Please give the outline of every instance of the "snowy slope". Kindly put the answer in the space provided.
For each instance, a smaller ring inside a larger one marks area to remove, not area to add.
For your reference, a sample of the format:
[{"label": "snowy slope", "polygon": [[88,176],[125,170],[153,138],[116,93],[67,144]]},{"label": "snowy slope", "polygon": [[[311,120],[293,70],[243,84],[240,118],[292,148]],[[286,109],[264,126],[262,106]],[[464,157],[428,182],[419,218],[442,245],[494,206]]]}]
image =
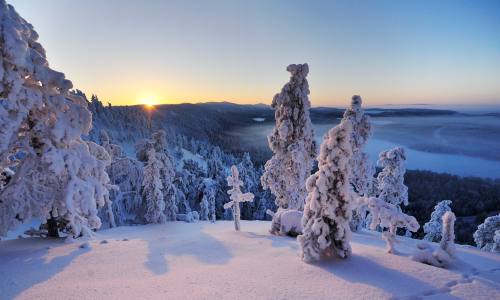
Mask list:
[{"label": "snowy slope", "polygon": [[195,223],[174,222],[163,225],[124,227],[100,231],[88,248],[79,248],[81,242],[68,243],[58,240],[27,238],[0,242],[0,299],[250,299],[480,299],[500,299],[500,256],[467,247],[458,247],[459,262],[451,270],[441,269],[411,261],[408,255],[417,241],[399,237],[402,242],[397,245],[402,255],[392,255],[384,253],[384,242],[379,238],[378,233],[368,232],[353,235],[353,256],[346,260],[333,259],[319,264],[309,265],[299,261],[297,241],[293,238],[271,236],[268,232],[270,222],[242,221],[242,232],[235,232],[231,221],[221,221],[214,224],[205,222]]}]

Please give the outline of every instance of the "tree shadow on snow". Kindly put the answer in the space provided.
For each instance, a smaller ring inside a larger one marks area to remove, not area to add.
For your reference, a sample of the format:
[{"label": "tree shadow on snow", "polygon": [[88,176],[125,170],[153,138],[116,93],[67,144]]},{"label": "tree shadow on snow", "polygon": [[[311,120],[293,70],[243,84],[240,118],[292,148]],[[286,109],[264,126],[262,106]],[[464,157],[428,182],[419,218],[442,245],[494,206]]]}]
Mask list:
[{"label": "tree shadow on snow", "polygon": [[155,274],[160,275],[168,272],[168,268],[167,259],[173,256],[191,256],[203,264],[214,265],[219,265],[226,264],[232,257],[231,253],[222,243],[203,231],[202,228],[197,226],[196,229],[186,232],[184,236],[171,238],[167,235],[153,240],[147,240],[148,246],[148,252],[147,261],[143,264]]},{"label": "tree shadow on snow", "polygon": [[[315,265],[331,273],[337,277],[342,278],[347,281],[354,283],[360,283],[376,287],[394,295],[394,296],[404,298],[416,296],[421,297],[430,291],[439,293],[436,287],[434,287],[423,281],[417,278],[392,268],[388,268],[377,263],[369,258],[353,254],[351,257],[345,260],[337,258],[329,258]],[[450,300],[454,297],[448,294]]]},{"label": "tree shadow on snow", "polygon": [[[63,239],[26,238],[1,242],[4,244],[0,248],[0,299],[13,299],[24,291],[39,283],[43,282],[49,279],[65,269],[74,259],[91,250],[88,248],[80,248],[76,245],[69,253],[53,257],[49,253],[54,249],[66,245]],[[2,247],[7,245],[8,243],[10,247]]]},{"label": "tree shadow on snow", "polygon": [[287,247],[293,250],[298,251],[299,249],[296,237],[287,236],[283,236],[268,234],[267,235],[259,234],[251,232],[242,232],[242,234],[249,238],[263,239],[270,240],[273,247],[281,248],[282,247]]}]

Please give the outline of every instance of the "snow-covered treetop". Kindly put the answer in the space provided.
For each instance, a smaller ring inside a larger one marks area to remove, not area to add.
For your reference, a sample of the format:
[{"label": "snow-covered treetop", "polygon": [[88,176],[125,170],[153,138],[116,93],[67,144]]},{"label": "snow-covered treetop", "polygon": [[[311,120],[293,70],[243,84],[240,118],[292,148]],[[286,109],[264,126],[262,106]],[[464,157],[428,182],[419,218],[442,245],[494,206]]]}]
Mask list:
[{"label": "snow-covered treetop", "polygon": [[[71,81],[67,80],[63,73],[52,70],[49,66],[44,49],[38,41],[38,34],[34,31],[33,26],[19,16],[12,6],[6,4],[5,0],[0,0],[0,96],[1,100],[0,105],[0,151],[3,161],[8,151],[20,143],[18,134],[22,123],[26,120],[33,109],[43,109],[46,104],[60,106],[60,109],[65,110],[66,96],[82,108],[80,112],[82,116],[78,118],[68,115],[66,120],[52,119],[46,117],[46,122],[45,126],[51,126],[54,138],[68,140],[89,132],[91,125],[91,114],[86,110],[83,98],[75,97],[69,97],[68,92],[72,87]],[[71,129],[57,124],[68,121],[82,124],[75,124]],[[36,126],[43,126],[41,123]]]},{"label": "snow-covered treetop", "polygon": [[406,171],[405,165],[406,157],[404,148],[400,147],[398,147],[381,152],[379,156],[378,165],[384,169],[379,174],[377,178],[379,191],[379,198],[389,203],[396,205],[405,204],[403,205],[408,205],[408,189],[404,182],[404,175]]},{"label": "snow-covered treetop", "polygon": [[362,107],[362,98],[358,95],[353,95],[351,101],[351,106],[344,111],[343,119],[351,121],[353,126],[352,137],[352,143],[353,153],[354,153],[361,149],[365,145],[367,141],[372,135],[372,130],[370,122],[370,117],[364,113],[364,109]]}]

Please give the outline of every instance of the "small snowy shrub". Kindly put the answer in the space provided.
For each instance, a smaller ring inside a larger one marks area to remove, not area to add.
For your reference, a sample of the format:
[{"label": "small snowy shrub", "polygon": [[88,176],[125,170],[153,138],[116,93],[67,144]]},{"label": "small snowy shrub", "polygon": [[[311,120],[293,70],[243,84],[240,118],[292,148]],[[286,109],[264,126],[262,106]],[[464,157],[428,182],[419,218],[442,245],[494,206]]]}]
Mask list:
[{"label": "small snowy shrub", "polygon": [[473,236],[476,244],[478,248],[485,251],[494,252],[499,252],[500,245],[498,244],[499,240],[498,238],[495,239],[496,232],[500,230],[500,213],[499,215],[493,216],[486,218],[483,224],[479,225],[477,230]]},{"label": "small snowy shrub", "polygon": [[383,229],[388,229],[388,231],[382,233],[382,237],[387,243],[387,253],[395,253],[394,245],[396,241],[396,234],[397,228],[405,228],[412,232],[416,232],[420,226],[414,217],[405,214],[395,205],[384,201],[375,197],[366,197],[358,199],[358,201],[367,205],[371,215],[371,219],[370,230],[376,230],[378,225]]},{"label": "small snowy shrub", "polygon": [[283,235],[296,236],[302,234],[302,222],[303,212],[301,211],[290,209],[278,209],[277,213],[274,213],[268,209],[267,213],[272,216],[272,221],[270,233],[277,235]]},{"label": "small snowy shrub", "polygon": [[240,202],[253,201],[254,197],[253,193],[242,193],[240,187],[244,184],[239,178],[239,173],[237,168],[233,165],[231,168],[231,175],[227,177],[228,186],[232,188],[227,192],[230,196],[231,201],[224,204],[224,209],[232,209],[235,228],[236,232],[240,230]]},{"label": "small snowy shrub", "polygon": [[413,256],[412,255],[412,260],[434,266],[442,268],[449,266],[452,262],[452,258],[447,252],[440,248],[434,249],[430,244],[426,243],[418,243],[417,246],[417,250]]},{"label": "small snowy shrub", "polygon": [[275,197],[277,206],[284,209],[295,209],[302,210],[306,196],[305,182],[311,172],[316,151],[313,130],[309,115],[310,102],[308,98],[309,88],[306,77],[309,71],[308,64],[292,64],[286,68],[291,74],[290,81],[283,87],[280,93],[276,94],[272,102],[272,107],[275,111],[276,126],[268,139],[269,146],[273,153],[272,158],[265,163],[265,171],[260,179],[264,189],[269,189]]},{"label": "small snowy shrub", "polygon": [[350,239],[351,232],[349,226],[352,210],[350,203],[352,190],[349,182],[350,170],[349,161],[352,154],[350,140],[352,129],[351,123],[344,121],[330,130],[325,136],[317,159],[319,170],[308,178],[306,185],[308,193],[304,210],[303,223],[303,233],[297,237],[301,250],[301,258],[306,262],[318,261],[322,255],[331,256],[335,254],[344,259],[351,254]]},{"label": "small snowy shrub", "polygon": [[448,200],[445,200],[438,202],[434,208],[434,210],[431,215],[429,222],[425,223],[423,227],[425,235],[423,239],[431,242],[435,242],[441,239],[442,224],[442,220],[443,216],[446,212],[451,211],[450,204],[451,206],[452,201]]}]

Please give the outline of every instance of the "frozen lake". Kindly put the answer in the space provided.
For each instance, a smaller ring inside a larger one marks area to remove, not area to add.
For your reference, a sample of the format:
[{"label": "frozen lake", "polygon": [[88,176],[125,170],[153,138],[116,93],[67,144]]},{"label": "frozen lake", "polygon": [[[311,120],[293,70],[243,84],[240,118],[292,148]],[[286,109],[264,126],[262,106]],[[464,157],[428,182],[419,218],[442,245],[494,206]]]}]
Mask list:
[{"label": "frozen lake", "polygon": [[[394,117],[372,118],[372,123],[374,127],[374,134],[367,146],[367,152],[375,163],[380,151],[403,145],[407,154],[407,168],[449,173],[462,176],[474,176],[496,178],[500,178],[500,116],[483,116],[453,115],[434,117],[429,116],[421,117]],[[261,123],[231,133],[240,137],[243,144],[261,147],[267,147],[267,141],[266,137],[271,131],[274,125],[269,123]],[[314,124],[316,139],[320,143],[325,132],[337,124],[339,120],[333,120],[331,124]]]}]

